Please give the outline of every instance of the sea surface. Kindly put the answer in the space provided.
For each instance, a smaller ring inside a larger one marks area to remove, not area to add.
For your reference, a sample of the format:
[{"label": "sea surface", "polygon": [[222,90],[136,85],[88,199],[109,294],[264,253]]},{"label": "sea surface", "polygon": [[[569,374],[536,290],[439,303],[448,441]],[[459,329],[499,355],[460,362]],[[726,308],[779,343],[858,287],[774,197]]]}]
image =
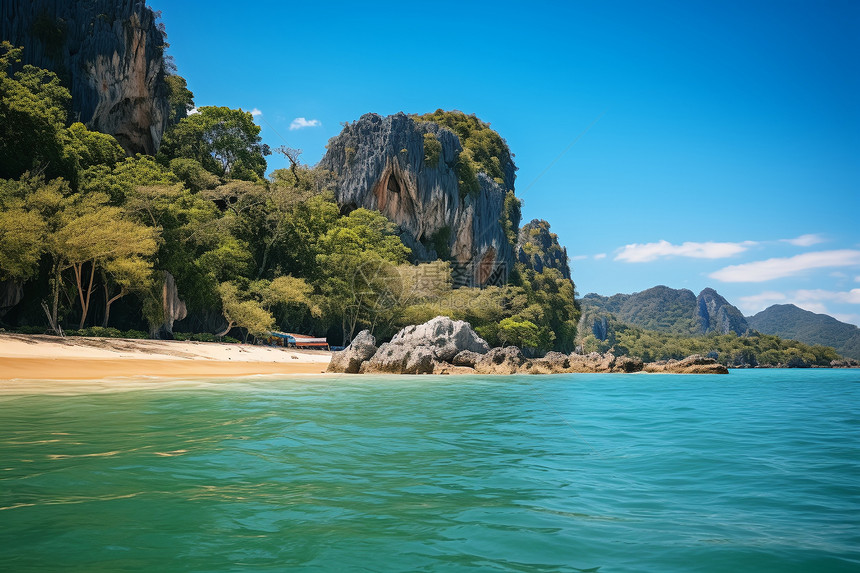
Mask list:
[{"label": "sea surface", "polygon": [[68,395],[0,395],[0,571],[406,571],[821,572],[860,571],[860,370],[737,370],[728,375],[581,375],[517,377],[329,377],[133,385],[117,391],[71,390]]}]

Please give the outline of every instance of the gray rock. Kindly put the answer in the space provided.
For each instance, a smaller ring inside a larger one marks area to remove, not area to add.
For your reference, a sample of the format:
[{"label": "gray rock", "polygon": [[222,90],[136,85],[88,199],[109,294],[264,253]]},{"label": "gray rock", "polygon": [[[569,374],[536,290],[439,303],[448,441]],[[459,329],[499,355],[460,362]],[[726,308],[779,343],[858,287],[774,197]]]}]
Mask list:
[{"label": "gray rock", "polygon": [[454,356],[450,363],[455,366],[474,368],[477,361],[481,358],[482,354],[477,353],[469,350],[463,350]]},{"label": "gray rock", "polygon": [[531,367],[528,372],[535,374],[552,374],[570,372],[570,359],[568,355],[559,352],[551,351],[542,358],[535,359],[531,361]]},{"label": "gray rock", "polygon": [[[318,165],[337,174],[336,199],[343,212],[361,207],[381,212],[399,225],[403,242],[412,249],[416,261],[432,261],[442,254],[435,251],[436,237],[448,236],[447,245],[455,270],[455,285],[504,284],[514,261],[514,246],[510,244],[501,223],[506,191],[513,189],[516,169],[509,155],[502,166],[505,177],[500,185],[482,173],[478,173],[479,193],[461,198],[455,165],[463,148],[458,136],[448,129],[431,122],[420,122],[403,113],[385,117],[370,113],[344,128],[341,134],[329,141],[328,150]],[[432,165],[425,161],[424,134],[435,136],[441,147],[439,160]]]},{"label": "gray rock", "polygon": [[166,271],[162,271],[164,279],[162,290],[162,303],[164,322],[159,326],[154,328],[150,333],[152,338],[173,340],[173,330],[174,322],[184,319],[187,315],[187,308],[185,302],[179,298],[179,293],[173,275]]},{"label": "gray rock", "polygon": [[368,330],[363,330],[352,340],[351,344],[342,351],[333,353],[332,357],[327,369],[328,372],[345,373],[359,373],[362,363],[368,360],[377,352],[376,341]]},{"label": "gray rock", "polygon": [[113,135],[128,153],[155,154],[169,121],[170,111],[163,53],[166,47],[164,35],[157,25],[155,13],[141,0],[93,0],[72,2],[57,0],[4,0],[0,5],[0,37],[23,49],[22,64],[29,64],[54,71],[72,94],[71,121],[81,121],[91,129]]},{"label": "gray rock", "polygon": [[455,321],[445,316],[438,316],[423,324],[410,326],[401,329],[390,341],[391,345],[413,346],[424,346],[432,349],[437,359],[444,362],[451,362],[459,352],[466,350],[480,354],[489,352],[489,345],[473,331],[470,325],[464,321]]},{"label": "gray rock", "polygon": [[697,308],[697,317],[702,333],[715,332],[726,334],[733,332],[741,336],[749,330],[749,326],[741,311],[732,305],[712,288],[706,288],[701,291],[696,300]]},{"label": "gray rock", "polygon": [[520,349],[514,346],[510,346],[502,348],[494,348],[480,358],[475,364],[475,369],[478,374],[493,374],[506,375],[515,374],[526,365],[527,361]]},{"label": "gray rock", "polygon": [[420,346],[416,347],[386,343],[381,345],[372,358],[361,365],[360,373],[411,374],[428,374],[433,372],[436,361],[432,349]]}]

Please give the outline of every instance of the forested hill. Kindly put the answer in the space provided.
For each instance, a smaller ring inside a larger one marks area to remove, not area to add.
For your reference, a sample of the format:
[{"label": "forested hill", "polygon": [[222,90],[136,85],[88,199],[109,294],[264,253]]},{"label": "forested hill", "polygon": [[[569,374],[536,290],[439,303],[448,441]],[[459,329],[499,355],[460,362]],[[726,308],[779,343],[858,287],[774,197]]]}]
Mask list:
[{"label": "forested hill", "polygon": [[724,334],[731,332],[741,335],[748,331],[748,326],[741,312],[711,288],[704,289],[698,296],[688,289],[673,289],[662,285],[632,294],[618,294],[608,297],[591,293],[584,296],[581,300],[583,319],[587,322],[586,327],[590,329],[595,319],[606,314],[611,314],[620,321],[645,329],[670,334],[690,336],[707,334],[713,332]]},{"label": "forested hill", "polygon": [[804,342],[808,344],[819,344],[833,347],[844,356],[860,360],[860,327],[842,322],[828,315],[814,313],[790,304],[774,305],[746,319],[750,327],[762,333],[775,335]]}]

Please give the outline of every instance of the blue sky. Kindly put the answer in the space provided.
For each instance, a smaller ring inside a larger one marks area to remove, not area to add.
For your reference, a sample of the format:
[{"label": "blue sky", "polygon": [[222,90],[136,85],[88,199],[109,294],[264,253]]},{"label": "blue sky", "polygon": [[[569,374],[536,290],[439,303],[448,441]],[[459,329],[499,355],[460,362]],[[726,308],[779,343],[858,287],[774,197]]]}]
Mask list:
[{"label": "blue sky", "polygon": [[[152,8],[162,10],[173,57],[199,105],[221,105],[255,111],[265,143],[302,148],[304,161],[313,165],[324,155],[326,141],[364,113],[424,113],[440,108],[478,114],[506,139],[518,164],[517,193],[524,201],[524,219],[545,218],[568,249],[578,293],[636,292],[660,284],[697,291],[710,285],[749,315],[775,303],[790,303],[860,325],[860,2],[835,2],[501,2],[367,3],[197,2],[150,0]],[[284,166],[279,157],[271,157],[270,170]]]}]

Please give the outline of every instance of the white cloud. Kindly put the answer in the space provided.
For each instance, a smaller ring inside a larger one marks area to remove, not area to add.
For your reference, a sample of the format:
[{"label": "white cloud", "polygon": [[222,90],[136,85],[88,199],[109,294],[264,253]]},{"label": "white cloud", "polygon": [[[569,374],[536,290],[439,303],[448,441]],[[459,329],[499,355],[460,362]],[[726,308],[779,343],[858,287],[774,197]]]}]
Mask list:
[{"label": "white cloud", "polygon": [[605,253],[598,253],[600,254],[595,254],[594,257],[595,260],[600,260],[606,258],[607,254]]},{"label": "white cloud", "polygon": [[255,117],[262,115],[263,112],[257,108],[253,108],[250,112],[254,118]]},{"label": "white cloud", "polygon": [[854,278],[855,282],[860,282],[860,276],[858,276]]},{"label": "white cloud", "polygon": [[860,289],[853,289],[849,291],[829,291],[821,289],[814,289],[810,290],[799,290],[795,292],[795,298],[800,301],[819,301],[826,300],[844,304],[860,304]]},{"label": "white cloud", "polygon": [[194,108],[193,108],[187,112],[187,116],[190,116],[199,113],[199,111],[196,107]]},{"label": "white cloud", "polygon": [[802,254],[787,258],[773,258],[767,260],[729,266],[710,274],[709,277],[724,282],[762,282],[797,275],[809,270],[820,268],[853,266],[860,265],[860,250],[843,249]]},{"label": "white cloud", "polygon": [[575,261],[588,259],[590,257],[587,255],[577,255],[575,256],[569,257],[571,261]]},{"label": "white cloud", "polygon": [[770,306],[774,304],[783,303],[788,299],[787,295],[783,293],[774,291],[767,291],[756,295],[752,295],[738,298],[739,302],[738,306],[747,314],[752,314]]},{"label": "white cloud", "polygon": [[309,120],[303,117],[296,117],[292,122],[289,128],[291,130],[296,130],[311,127],[316,127],[321,126],[321,122],[317,119],[313,119]]},{"label": "white cloud", "polygon": [[679,245],[675,245],[664,240],[655,243],[639,244],[631,244],[624,246],[616,256],[615,260],[630,262],[650,262],[662,257],[679,256],[693,258],[713,259],[730,257],[743,252],[758,243],[751,241],[746,241],[738,243],[724,242],[685,242]]},{"label": "white cloud", "polygon": [[795,246],[806,247],[821,243],[826,241],[821,235],[815,234],[806,234],[792,239],[782,239],[781,241]]}]

